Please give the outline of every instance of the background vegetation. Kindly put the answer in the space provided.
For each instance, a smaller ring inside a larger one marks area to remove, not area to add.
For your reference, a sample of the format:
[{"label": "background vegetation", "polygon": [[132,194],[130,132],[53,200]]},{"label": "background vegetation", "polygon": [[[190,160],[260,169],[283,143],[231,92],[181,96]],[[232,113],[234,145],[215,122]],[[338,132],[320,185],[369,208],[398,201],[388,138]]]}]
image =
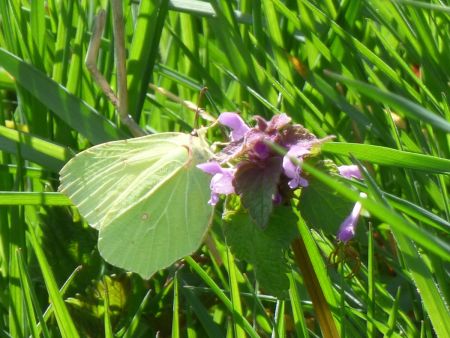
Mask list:
[{"label": "background vegetation", "polygon": [[[159,0],[146,1],[126,0],[124,11],[130,115],[148,132],[178,131],[189,132],[194,127],[195,113],[183,101],[197,102],[203,86],[209,88],[200,103],[213,118],[223,111],[239,111],[248,122],[256,114],[267,117],[283,111],[319,137],[335,134],[337,143],[324,145],[323,154],[341,164],[350,162],[349,153],[364,163],[371,178],[357,188],[371,192],[370,222],[361,222],[345,265],[329,265],[328,257],[337,247],[333,234],[323,230],[325,223],[299,227],[320,288],[327,299],[334,323],[342,337],[450,337],[448,265],[450,254],[448,237],[449,231],[450,111],[448,98],[450,78],[450,9],[440,1],[252,0],[230,1]],[[289,300],[282,301],[258,291],[251,265],[234,259],[224,240],[219,209],[211,227],[214,252],[203,246],[196,254],[159,273],[148,281],[109,266],[100,258],[96,247],[97,233],[84,222],[66,197],[57,192],[59,170],[74,154],[95,144],[131,136],[121,124],[112,106],[94,82],[84,64],[95,15],[101,7],[107,10],[106,28],[97,65],[114,88],[116,81],[110,2],[104,0],[0,0],[0,335],[7,337],[147,336],[229,337],[258,336],[331,336],[318,326],[317,315],[304,284],[304,274],[293,266],[290,276]],[[337,191],[339,199],[356,199],[334,181],[324,179],[328,191]],[[329,194],[310,208],[333,203]],[[361,265],[351,278],[345,278],[359,260]],[[220,139],[220,133],[210,133],[211,140]]]}]

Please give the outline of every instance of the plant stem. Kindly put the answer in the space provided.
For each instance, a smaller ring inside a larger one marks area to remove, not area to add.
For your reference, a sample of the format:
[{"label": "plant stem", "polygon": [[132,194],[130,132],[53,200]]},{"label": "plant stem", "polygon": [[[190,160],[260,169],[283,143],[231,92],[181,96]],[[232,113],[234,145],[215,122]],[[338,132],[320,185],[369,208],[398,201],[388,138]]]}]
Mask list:
[{"label": "plant stem", "polygon": [[309,256],[303,239],[299,235],[292,243],[292,248],[294,252],[296,264],[302,273],[305,286],[311,298],[313,306],[324,338],[339,338],[339,335],[327,301],[323,293]]}]

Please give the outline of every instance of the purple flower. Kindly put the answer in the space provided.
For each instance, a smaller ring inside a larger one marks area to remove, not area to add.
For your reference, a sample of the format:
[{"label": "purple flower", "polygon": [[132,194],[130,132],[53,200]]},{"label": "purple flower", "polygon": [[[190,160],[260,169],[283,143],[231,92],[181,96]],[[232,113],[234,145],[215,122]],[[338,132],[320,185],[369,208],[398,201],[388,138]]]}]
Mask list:
[{"label": "purple flower", "polygon": [[283,166],[284,173],[287,177],[291,179],[288,184],[291,189],[295,189],[299,186],[305,187],[308,186],[308,181],[301,176],[301,167],[298,165],[292,162],[291,158],[296,157],[301,164],[303,161],[303,156],[309,154],[312,146],[313,142],[307,141],[305,142],[299,142],[298,144],[291,146],[289,150],[284,157],[282,166]]},{"label": "purple flower", "polygon": [[285,127],[290,123],[292,119],[287,115],[284,113],[280,113],[282,114],[275,115],[272,117],[268,124],[268,129],[271,130],[279,130]]},{"label": "purple flower", "polygon": [[[357,201],[351,213],[341,224],[337,235],[337,239],[345,243],[352,239],[355,235],[356,226],[358,222],[362,207],[361,202]],[[368,196],[364,193],[360,193],[360,198],[365,198]]]},{"label": "purple flower", "polygon": [[219,195],[222,194],[226,195],[231,194],[235,192],[234,188],[232,184],[233,179],[235,170],[227,168],[222,168],[218,162],[211,161],[213,162],[208,162],[196,165],[198,166],[196,167],[208,174],[213,175],[210,185],[211,193],[211,199],[207,202],[211,205],[216,205],[219,200]]},{"label": "purple flower", "polygon": [[274,205],[280,205],[282,203],[283,199],[282,195],[278,192],[276,192],[272,197],[272,201]]},{"label": "purple flower", "polygon": [[248,126],[238,114],[229,112],[221,113],[218,119],[219,123],[232,129],[231,136],[231,141],[238,141],[243,138],[250,129]]},{"label": "purple flower", "polygon": [[275,115],[270,119],[272,120],[268,121],[267,121],[263,118],[259,116],[255,115],[254,118],[256,120],[257,124],[257,128],[261,131],[268,133],[272,133],[277,131],[280,130],[285,127],[291,122],[291,118],[289,117],[284,113],[276,115]]},{"label": "purple flower", "polygon": [[349,179],[350,179],[353,177],[357,179],[362,179],[362,176],[360,171],[357,165],[342,165],[338,167],[339,173],[340,175]]},{"label": "purple flower", "polygon": [[[218,117],[218,122],[231,129],[230,139],[223,149],[215,155],[215,162],[210,162],[197,165],[201,170],[213,176],[210,183],[211,197],[209,204],[214,205],[218,202],[220,193],[226,195],[234,193],[239,195],[242,203],[255,223],[262,227],[266,226],[274,205],[287,201],[292,195],[292,190],[301,187],[306,187],[309,183],[302,175],[301,165],[306,156],[310,156],[313,145],[321,143],[327,139],[319,140],[301,125],[292,123],[290,117],[285,114],[274,115],[269,121],[260,116],[254,116],[255,126],[249,127],[237,113],[225,112]],[[283,157],[270,146],[272,143],[277,145],[288,153]],[[231,166],[224,169],[222,166]]]},{"label": "purple flower", "polygon": [[255,143],[253,147],[253,152],[259,159],[264,160],[268,158],[270,156],[271,152],[269,146],[263,141],[259,141]]}]

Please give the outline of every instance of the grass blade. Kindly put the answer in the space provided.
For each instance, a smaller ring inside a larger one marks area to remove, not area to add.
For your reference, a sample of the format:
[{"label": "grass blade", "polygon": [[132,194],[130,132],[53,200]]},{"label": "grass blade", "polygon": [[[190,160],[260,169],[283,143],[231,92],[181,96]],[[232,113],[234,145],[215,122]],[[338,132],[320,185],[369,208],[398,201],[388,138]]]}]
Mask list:
[{"label": "grass blade", "polygon": [[47,289],[49,293],[50,300],[54,307],[54,312],[62,337],[73,338],[80,337],[62,297],[59,291],[53,274],[41,246],[38,242],[33,228],[29,227],[28,238],[35,253],[42,272]]},{"label": "grass blade", "polygon": [[114,124],[99,114],[91,107],[78,98],[71,94],[63,87],[52,80],[33,66],[26,63],[9,52],[0,47],[0,65],[4,67],[11,75],[15,77],[17,82],[32,94],[63,120],[68,124],[88,138],[92,143],[96,144],[117,139],[124,138],[124,134],[118,130]]},{"label": "grass blade", "polygon": [[427,122],[436,128],[444,131],[448,133],[450,132],[450,123],[446,120],[423,107],[403,97],[380,89],[374,86],[327,71],[325,72],[328,76],[351,87],[357,91],[383,104],[389,105],[411,118],[420,121]]},{"label": "grass blade", "polygon": [[438,173],[450,173],[450,160],[427,155],[409,152],[379,146],[364,144],[330,142],[322,145],[321,149],[323,152],[341,155],[350,156],[350,154],[359,160],[363,160],[378,164],[419,170]]}]

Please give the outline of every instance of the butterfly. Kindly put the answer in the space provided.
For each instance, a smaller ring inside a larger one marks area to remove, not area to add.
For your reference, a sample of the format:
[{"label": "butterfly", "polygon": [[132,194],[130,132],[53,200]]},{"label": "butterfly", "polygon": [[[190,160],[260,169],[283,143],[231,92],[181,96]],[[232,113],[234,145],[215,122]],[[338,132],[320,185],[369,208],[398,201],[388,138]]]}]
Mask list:
[{"label": "butterfly", "polygon": [[59,191],[67,195],[90,225],[99,231],[98,248],[101,255],[108,263],[138,274],[145,278],[149,278],[157,271],[169,266],[179,259],[191,254],[199,247],[212,219],[213,208],[207,203],[210,197],[210,177],[195,166],[206,161],[211,157],[208,144],[203,138],[183,133],[169,132],[149,135],[132,139],[115,141],[98,145],[79,153],[66,164],[60,172],[60,183]]}]

